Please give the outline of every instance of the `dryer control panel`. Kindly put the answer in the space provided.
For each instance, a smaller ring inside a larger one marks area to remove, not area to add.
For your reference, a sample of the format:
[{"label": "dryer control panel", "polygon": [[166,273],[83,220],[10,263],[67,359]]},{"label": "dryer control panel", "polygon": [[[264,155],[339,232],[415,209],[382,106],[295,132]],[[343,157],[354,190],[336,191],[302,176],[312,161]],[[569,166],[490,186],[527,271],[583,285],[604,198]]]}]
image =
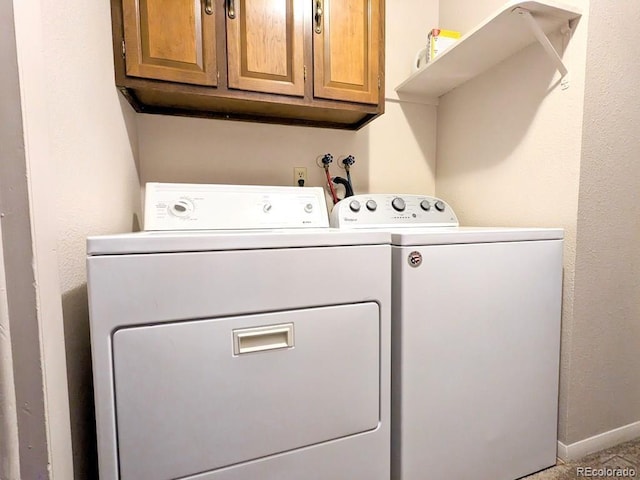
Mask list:
[{"label": "dryer control panel", "polygon": [[441,199],[424,195],[404,194],[365,194],[348,197],[338,202],[332,209],[330,223],[332,227],[345,228],[403,227],[455,227],[459,225],[457,218],[451,207]]},{"label": "dryer control panel", "polygon": [[147,183],[145,197],[144,231],[190,230],[274,229],[281,228],[328,228],[328,215],[323,188],[266,186],[195,184]]}]

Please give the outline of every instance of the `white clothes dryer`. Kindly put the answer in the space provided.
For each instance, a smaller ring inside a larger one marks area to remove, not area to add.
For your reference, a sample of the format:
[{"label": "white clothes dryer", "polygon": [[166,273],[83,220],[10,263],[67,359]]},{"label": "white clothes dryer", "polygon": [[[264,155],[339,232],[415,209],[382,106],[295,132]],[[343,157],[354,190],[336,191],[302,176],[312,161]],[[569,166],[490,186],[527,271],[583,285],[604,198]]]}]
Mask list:
[{"label": "white clothes dryer", "polygon": [[339,202],[332,211],[330,223],[343,229],[379,227],[392,233],[392,480],[512,480],[556,464],[563,237],[563,229],[519,228],[459,228],[456,215],[447,203],[437,198],[417,195],[358,195]]},{"label": "white clothes dryer", "polygon": [[[100,479],[105,480],[389,480],[390,471],[390,286],[391,260],[388,232],[379,231],[339,231],[329,228],[323,189],[272,187],[174,185],[147,185],[145,225],[157,231],[88,238],[88,281]],[[358,271],[358,281],[339,284]]]}]

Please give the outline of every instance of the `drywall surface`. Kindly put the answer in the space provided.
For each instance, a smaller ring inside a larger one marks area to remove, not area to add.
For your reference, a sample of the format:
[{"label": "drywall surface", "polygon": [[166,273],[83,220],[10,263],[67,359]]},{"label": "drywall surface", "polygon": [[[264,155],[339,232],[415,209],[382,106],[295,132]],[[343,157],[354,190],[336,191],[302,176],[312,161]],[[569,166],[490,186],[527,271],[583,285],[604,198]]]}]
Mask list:
[{"label": "drywall surface", "polygon": [[[13,385],[4,385],[3,416],[9,430],[3,430],[0,441],[7,442],[5,452],[10,456],[2,466],[3,475],[14,475],[12,479],[23,478],[49,478],[53,452],[59,446],[64,447],[64,429],[57,431],[49,429],[46,421],[49,403],[45,389],[47,362],[40,343],[43,317],[38,304],[39,288],[48,289],[51,284],[40,284],[36,270],[39,266],[36,251],[38,247],[32,233],[32,215],[29,188],[29,164],[31,151],[27,150],[24,138],[32,125],[28,123],[30,116],[22,113],[23,104],[32,98],[26,98],[29,89],[20,89],[20,70],[28,69],[29,65],[19,64],[20,56],[17,50],[18,38],[25,31],[17,28],[12,1],[2,0],[0,4],[0,21],[2,25],[0,36],[0,60],[3,66],[0,70],[0,89],[4,93],[0,105],[0,220],[2,224],[2,269],[5,304],[2,311],[3,323],[10,325],[10,330],[3,330],[3,344],[10,342],[10,349],[3,352],[3,359],[11,355],[3,369],[5,382],[13,381]],[[54,378],[59,371],[52,368],[51,373]],[[60,411],[63,417],[65,403]]]},{"label": "drywall surface", "polygon": [[426,46],[429,31],[438,25],[439,9],[444,8],[438,0],[386,0],[386,21],[385,25],[386,41],[386,70],[385,74],[387,99],[399,99],[394,88],[404,81],[412,72],[412,68],[417,52]]},{"label": "drywall surface", "polygon": [[363,159],[368,171],[362,187],[355,193],[398,193],[433,194],[435,190],[436,134],[436,106],[399,101],[394,88],[410,76],[416,53],[426,46],[428,32],[438,21],[439,0],[399,0],[386,2],[385,32],[386,36],[385,69],[386,103],[384,114],[353,135],[363,139]]},{"label": "drywall surface", "polygon": [[[4,66],[0,71],[0,90],[9,96],[0,103],[0,144],[2,148],[0,155],[0,479],[17,480],[20,476],[20,469],[18,421],[12,345],[11,340],[6,267],[4,259],[3,232],[2,228],[9,206],[4,192],[11,188],[6,181],[8,172],[4,171],[8,165],[24,163],[20,98],[19,99],[18,78],[12,0],[0,0],[0,63]],[[46,437],[40,429],[40,443],[46,443]],[[42,457],[42,450],[38,448],[37,457],[46,460],[46,455]],[[41,384],[41,378],[31,380]],[[37,397],[44,397],[41,390]],[[7,225],[11,226],[12,220]]]},{"label": "drywall surface", "polygon": [[640,225],[640,204],[637,199],[640,188],[640,137],[637,132],[640,121],[640,64],[636,47],[640,41],[640,4],[633,0],[624,0],[614,3],[603,0],[591,0],[586,75],[582,160],[578,217],[573,331],[571,347],[571,366],[569,384],[567,442],[571,443],[604,432],[640,421]]},{"label": "drywall surface", "polygon": [[[47,294],[57,302],[57,313],[41,294],[42,335],[41,339],[45,360],[51,358],[52,371],[47,371],[46,392],[50,414],[46,425],[51,437],[52,477],[57,480],[95,478],[95,449],[90,352],[85,275],[85,240],[87,235],[131,231],[134,213],[139,210],[139,184],[135,161],[136,137],[132,110],[121,102],[114,86],[109,2],[84,2],[77,0],[62,0],[53,7],[37,0],[14,1],[17,28],[22,31],[17,54],[21,61],[21,87],[26,96],[23,106],[26,127],[25,142],[29,160],[29,187],[32,206],[34,241],[39,247],[38,275],[51,287]],[[65,429],[68,434],[67,445],[55,440],[55,435]],[[73,464],[71,454],[71,437],[73,445]]]},{"label": "drywall surface", "polygon": [[308,167],[308,186],[322,186],[326,184],[323,170],[315,162],[323,153],[331,153],[335,159],[331,169],[332,176],[345,175],[338,165],[339,158],[351,154],[357,158],[352,173],[356,193],[377,192],[433,193],[435,165],[435,106],[398,102],[394,88],[410,74],[414,53],[425,45],[427,32],[437,21],[438,1],[400,0],[386,5],[386,71],[385,76],[387,101],[385,114],[357,132],[227,121],[195,119],[150,115],[138,115],[141,174],[142,181],[283,185],[293,184],[293,167]]},{"label": "drywall surface", "polygon": [[[585,14],[575,28],[571,38],[557,34],[551,36],[552,42],[561,53],[569,70],[568,89],[561,88],[559,75],[539,44],[534,44],[441,98],[438,114],[436,193],[449,202],[465,225],[543,226],[565,228],[563,312],[559,435],[561,442],[567,439],[567,400],[572,336],[576,233],[581,150],[587,29],[586,2],[576,2],[585,10]],[[447,11],[468,15],[467,2],[447,0]],[[477,12],[482,3],[486,8],[484,15],[476,14],[478,22],[496,9],[495,1],[476,2],[473,10]],[[451,22],[456,29],[452,12]],[[466,27],[466,19],[460,28]]]},{"label": "drywall surface", "polygon": [[439,20],[438,27],[444,29],[459,31],[463,35],[473,29],[486,18],[496,11],[500,10],[506,2],[505,0],[485,0],[472,2],[460,0],[441,0],[439,7]]},{"label": "drywall surface", "polygon": [[20,476],[19,459],[19,443],[15,387],[14,380],[8,302],[4,260],[4,251],[2,243],[2,225],[0,221],[0,475],[0,479],[17,480]]},{"label": "drywall surface", "polygon": [[433,192],[433,173],[435,157],[435,144],[420,136],[421,131],[435,130],[433,107],[414,104],[389,103],[385,114],[358,132],[352,132],[313,128],[148,115],[140,116],[138,120],[142,177],[144,181],[199,183],[293,185],[293,168],[299,166],[308,168],[308,186],[324,186],[326,182],[325,171],[316,164],[317,157],[325,153],[332,153],[334,158],[330,174],[344,176],[345,172],[338,166],[339,158],[350,154],[355,156],[356,163],[351,172],[355,190],[359,193],[372,191],[385,192],[402,190],[411,193]]},{"label": "drywall surface", "polygon": [[369,136],[369,188],[360,192],[428,194],[433,195],[435,188],[434,184],[436,153],[435,133],[436,129],[436,107],[410,103],[400,103],[386,102],[387,113],[366,127],[365,135]]}]

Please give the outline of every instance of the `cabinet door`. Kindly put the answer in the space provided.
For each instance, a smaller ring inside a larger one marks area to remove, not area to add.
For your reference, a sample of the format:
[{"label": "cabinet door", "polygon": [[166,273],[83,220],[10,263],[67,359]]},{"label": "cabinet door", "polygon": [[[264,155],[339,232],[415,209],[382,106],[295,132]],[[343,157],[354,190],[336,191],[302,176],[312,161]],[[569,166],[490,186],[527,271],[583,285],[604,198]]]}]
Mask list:
[{"label": "cabinet door", "polygon": [[216,85],[215,22],[213,7],[213,0],[123,0],[123,12],[126,58],[126,75],[185,83],[204,85]]},{"label": "cabinet door", "polygon": [[377,104],[379,100],[380,50],[382,49],[381,6],[383,0],[313,0],[314,11],[314,97]]},{"label": "cabinet door", "polygon": [[299,0],[228,0],[226,13],[227,27],[228,71],[228,83],[230,88],[262,92],[304,96],[304,58],[303,3]]}]

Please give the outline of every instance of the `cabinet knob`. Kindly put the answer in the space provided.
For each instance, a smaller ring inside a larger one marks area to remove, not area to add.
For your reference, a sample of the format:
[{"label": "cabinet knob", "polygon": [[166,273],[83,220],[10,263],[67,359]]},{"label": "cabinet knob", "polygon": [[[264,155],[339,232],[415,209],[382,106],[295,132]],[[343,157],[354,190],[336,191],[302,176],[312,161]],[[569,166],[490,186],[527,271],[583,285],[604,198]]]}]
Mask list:
[{"label": "cabinet knob", "polygon": [[236,19],[235,8],[234,0],[227,0],[227,9],[228,17],[231,19]]}]

